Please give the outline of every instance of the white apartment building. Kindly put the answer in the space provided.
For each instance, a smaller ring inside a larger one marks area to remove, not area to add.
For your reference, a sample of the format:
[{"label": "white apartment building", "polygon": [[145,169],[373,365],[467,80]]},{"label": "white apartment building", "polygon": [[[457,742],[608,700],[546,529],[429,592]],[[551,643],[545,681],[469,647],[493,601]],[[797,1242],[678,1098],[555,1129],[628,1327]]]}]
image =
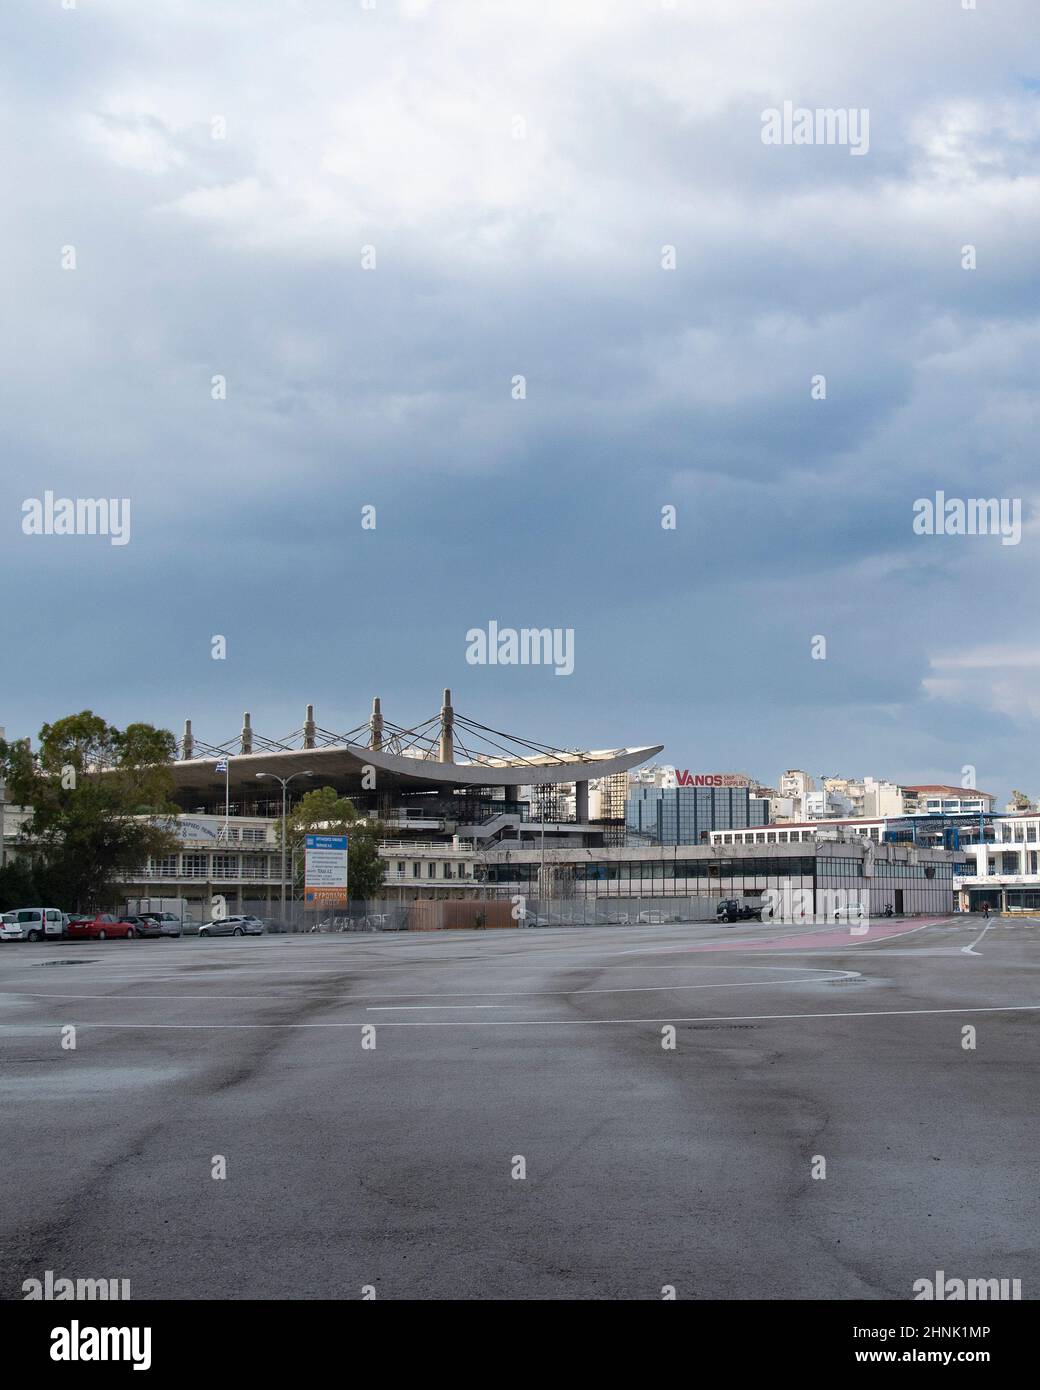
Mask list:
[{"label": "white apartment building", "polygon": [[803,815],[809,820],[845,817],[851,817],[853,813],[852,803],[849,798],[835,791],[821,790],[807,793],[803,799]]},{"label": "white apartment building", "polygon": [[815,781],[806,771],[797,769],[790,769],[781,774],[777,789],[780,797],[791,798],[801,804],[808,793],[816,790]]},{"label": "white apartment building", "polygon": [[863,794],[860,814],[867,818],[897,817],[904,814],[905,808],[902,788],[896,784],[885,779],[877,780],[869,776],[862,779]]}]

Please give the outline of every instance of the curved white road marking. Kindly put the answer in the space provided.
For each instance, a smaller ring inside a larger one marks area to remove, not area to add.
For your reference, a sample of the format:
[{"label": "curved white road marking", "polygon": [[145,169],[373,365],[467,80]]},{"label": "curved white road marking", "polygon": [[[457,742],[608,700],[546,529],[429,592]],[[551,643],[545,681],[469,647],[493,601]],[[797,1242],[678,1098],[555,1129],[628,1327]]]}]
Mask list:
[{"label": "curved white road marking", "polygon": [[994,923],[994,919],[990,919],[978,937],[969,946],[961,948],[961,953],[981,956],[981,952],[976,951],[975,948],[983,939]]},{"label": "curved white road marking", "polygon": [[[1040,1004],[1022,1005],[948,1008],[755,1015],[640,1018],[589,1020],[547,1019],[468,1022],[388,1023],[383,1026],[396,1027],[558,1027],[716,1023],[932,1015],[958,1015],[982,1013],[1040,1011]],[[77,1022],[76,1027],[87,1029],[105,1029],[184,1031],[214,1031],[300,1029],[348,1029],[368,1026],[361,1022],[242,1024],[166,1024],[96,1021]],[[18,1032],[20,1024],[0,1024],[0,1030]]]},{"label": "curved white road marking", "polygon": [[[702,989],[748,988],[791,985],[805,983],[827,983],[839,979],[863,978],[862,972],[836,969],[812,968],[812,976],[804,975],[794,980],[744,981],[683,985],[664,984],[640,987],[590,988],[570,990],[517,990],[513,991],[479,990],[460,992],[412,991],[389,994],[343,995],[297,995],[275,994],[247,995],[185,994],[149,995],[134,993],[131,1000],[199,1000],[226,1001],[285,1000],[298,999],[302,1002],[312,1002],[322,999],[336,1000],[346,1004],[357,1003],[372,999],[459,998],[571,997],[575,995],[641,992],[683,992]],[[131,1002],[121,996],[95,994],[36,992],[17,990],[0,990],[0,997],[11,997],[95,1000],[106,1002]],[[737,969],[773,970],[797,972],[798,967],[738,966],[692,966],[687,968],[704,970]],[[819,974],[829,975],[831,980],[819,981],[812,977]]]}]

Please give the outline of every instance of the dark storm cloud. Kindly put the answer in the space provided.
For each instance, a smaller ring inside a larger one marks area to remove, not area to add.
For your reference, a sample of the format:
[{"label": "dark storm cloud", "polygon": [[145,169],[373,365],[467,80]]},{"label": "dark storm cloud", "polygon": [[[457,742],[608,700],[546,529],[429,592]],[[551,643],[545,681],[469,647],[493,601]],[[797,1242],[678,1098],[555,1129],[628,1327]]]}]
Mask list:
[{"label": "dark storm cloud", "polygon": [[[433,710],[443,683],[486,722],[569,743],[664,741],[674,761],[743,766],[768,778],[788,763],[926,781],[973,761],[993,790],[1026,781],[1008,726],[1033,727],[1021,642],[1037,574],[1029,529],[1019,548],[911,534],[912,501],[930,494],[1031,496],[1035,431],[1036,268],[1037,98],[1021,77],[1039,66],[1024,3],[987,14],[881,4],[836,30],[830,5],[806,4],[795,18],[736,3],[699,15],[588,7],[383,5],[372,17],[330,5],[179,7],[167,14],[122,3],[55,16],[22,6],[5,18],[14,199],[2,241],[10,276],[0,390],[8,444],[1,484],[5,650],[26,670],[58,657],[63,681],[7,693],[3,720],[17,733],[80,704],[227,736],[246,707],[270,733],[297,726],[303,700],[315,698],[326,726],[352,726],[380,690],[403,723]],[[45,490],[133,499],[133,543],[124,549],[21,535],[21,501]],[[489,621],[575,627],[576,674],[466,666],[464,633]],[[762,145],[761,110],[784,102],[870,108],[870,153]],[[942,665],[983,641],[1006,645],[999,667]],[[211,634],[228,636],[229,660],[210,661]],[[828,635],[828,661],[809,660],[812,634]],[[963,244],[978,245],[979,270],[961,270]],[[60,247],[76,244],[78,270],[60,270]],[[362,505],[378,507],[377,531],[359,528]],[[809,398],[814,374],[827,375],[827,401]],[[663,505],[678,508],[678,530],[661,531]],[[211,400],[213,375],[227,376],[228,400]],[[376,245],[378,270],[361,270],[363,245]],[[978,575],[1010,597],[994,608]],[[515,374],[527,377],[527,400],[509,396]],[[212,117],[227,118],[228,140],[212,139]]]}]

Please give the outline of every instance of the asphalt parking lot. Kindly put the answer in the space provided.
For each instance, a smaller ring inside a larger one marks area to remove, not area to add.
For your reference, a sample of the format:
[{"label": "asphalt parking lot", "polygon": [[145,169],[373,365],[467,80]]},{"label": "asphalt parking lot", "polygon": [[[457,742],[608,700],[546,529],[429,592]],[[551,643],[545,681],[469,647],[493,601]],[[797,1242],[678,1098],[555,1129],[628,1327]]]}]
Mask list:
[{"label": "asphalt parking lot", "polygon": [[16,944],[0,947],[0,1097],[4,1178],[0,1210],[0,1298],[20,1298],[25,1278],[129,1278],[132,1296],[152,1298],[360,1298],[367,1285],[381,1298],[659,1298],[672,1285],[678,1298],[911,1298],[914,1280],[935,1275],[1021,1278],[1023,1299],[1039,1293],[1036,1072],[1040,1021],[1040,922],[990,925],[973,919],[875,923],[864,937],[845,929],[698,925],[392,935]]}]

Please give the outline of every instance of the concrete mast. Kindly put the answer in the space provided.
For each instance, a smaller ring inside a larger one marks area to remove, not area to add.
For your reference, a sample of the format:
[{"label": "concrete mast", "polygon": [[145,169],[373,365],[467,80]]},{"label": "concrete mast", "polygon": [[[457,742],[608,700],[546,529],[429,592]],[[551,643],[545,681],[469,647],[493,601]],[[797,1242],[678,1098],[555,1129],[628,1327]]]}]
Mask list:
[{"label": "concrete mast", "polygon": [[373,697],[372,708],[370,719],[370,740],[369,747],[374,750],[381,750],[383,742],[383,718],[381,712],[381,704],[380,697]]},{"label": "concrete mast", "polygon": [[440,712],[441,724],[439,759],[442,763],[454,763],[454,748],[453,729],[454,713],[451,703],[451,689],[445,688],[443,694],[443,704]]}]

